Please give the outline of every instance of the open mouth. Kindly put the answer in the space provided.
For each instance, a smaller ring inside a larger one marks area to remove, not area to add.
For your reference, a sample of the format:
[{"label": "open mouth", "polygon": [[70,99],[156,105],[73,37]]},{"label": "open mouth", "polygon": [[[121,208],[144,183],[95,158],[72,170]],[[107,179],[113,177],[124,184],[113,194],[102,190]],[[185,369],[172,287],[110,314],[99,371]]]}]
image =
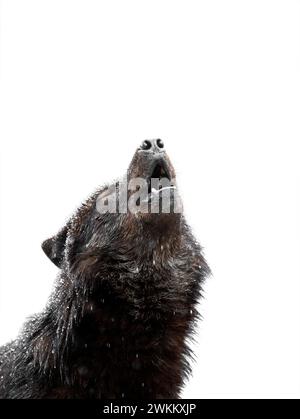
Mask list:
[{"label": "open mouth", "polygon": [[165,190],[170,189],[175,189],[175,187],[172,183],[170,173],[164,161],[160,161],[155,164],[155,165],[150,176],[147,180],[148,186],[148,194],[150,195],[157,194]]},{"label": "open mouth", "polygon": [[161,161],[157,163],[156,163],[152,171],[151,178],[156,178],[160,179],[165,178],[169,179],[170,182],[171,180],[170,175],[168,170],[165,164]]}]

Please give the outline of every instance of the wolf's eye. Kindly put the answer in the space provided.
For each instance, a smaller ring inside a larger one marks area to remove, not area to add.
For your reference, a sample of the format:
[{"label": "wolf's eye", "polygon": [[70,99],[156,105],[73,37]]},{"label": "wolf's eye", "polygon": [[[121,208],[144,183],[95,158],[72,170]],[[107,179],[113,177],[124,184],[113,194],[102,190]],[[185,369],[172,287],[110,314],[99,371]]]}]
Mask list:
[{"label": "wolf's eye", "polygon": [[144,140],[141,146],[141,149],[145,150],[149,150],[151,147],[152,146],[150,141],[149,140],[145,140],[145,142]]}]

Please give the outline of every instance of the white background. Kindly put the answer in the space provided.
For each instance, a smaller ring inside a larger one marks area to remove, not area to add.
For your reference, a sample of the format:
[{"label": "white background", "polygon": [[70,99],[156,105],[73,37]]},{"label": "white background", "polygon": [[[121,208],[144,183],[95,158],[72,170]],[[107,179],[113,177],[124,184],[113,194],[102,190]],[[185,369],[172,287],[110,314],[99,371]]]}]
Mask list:
[{"label": "white background", "polygon": [[195,349],[197,360],[193,367],[193,374],[182,395],[193,398],[212,397],[300,397],[300,224],[299,219],[300,141],[300,2],[291,0],[207,1],[176,0],[124,1],[6,0],[1,3],[1,138],[0,333],[0,344],[15,336],[25,317],[43,307],[50,292],[57,270],[46,258],[39,247],[42,240],[55,233],[80,202],[98,185],[124,173],[136,147],[144,138],[161,137],[164,141],[177,171],[188,219],[205,250],[214,275],[207,283],[201,309],[204,319],[200,326]]}]

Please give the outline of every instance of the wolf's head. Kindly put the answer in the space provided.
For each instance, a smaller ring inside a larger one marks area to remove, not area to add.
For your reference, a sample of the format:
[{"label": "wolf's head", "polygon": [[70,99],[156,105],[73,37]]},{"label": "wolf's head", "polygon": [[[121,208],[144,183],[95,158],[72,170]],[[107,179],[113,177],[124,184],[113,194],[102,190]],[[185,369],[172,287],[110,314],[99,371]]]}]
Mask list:
[{"label": "wolf's head", "polygon": [[177,188],[175,171],[167,154],[162,140],[145,140],[136,151],[130,164],[126,174],[121,180],[101,188],[84,203],[58,234],[47,240],[42,244],[42,248],[51,261],[61,268],[65,265],[69,268],[80,260],[85,260],[85,268],[101,260],[133,260],[150,253],[159,245],[165,252],[171,252],[180,240],[179,231],[182,223],[181,202]]}]

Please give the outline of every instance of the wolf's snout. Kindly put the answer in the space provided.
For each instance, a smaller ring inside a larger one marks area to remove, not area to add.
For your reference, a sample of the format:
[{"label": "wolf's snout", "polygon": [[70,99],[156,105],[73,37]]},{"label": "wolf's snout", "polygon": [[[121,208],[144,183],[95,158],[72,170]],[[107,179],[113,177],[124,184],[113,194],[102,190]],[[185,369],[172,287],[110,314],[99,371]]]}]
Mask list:
[{"label": "wolf's snout", "polygon": [[163,151],[164,151],[164,144],[162,140],[160,139],[156,139],[152,140],[144,140],[140,147],[140,150],[155,153],[159,153]]},{"label": "wolf's snout", "polygon": [[173,166],[165,150],[164,142],[160,139],[154,139],[150,140],[144,140],[137,149],[127,171],[127,177],[128,181],[139,178],[145,179],[150,186],[151,179],[157,179],[160,181],[170,182],[175,180],[176,174]]}]

